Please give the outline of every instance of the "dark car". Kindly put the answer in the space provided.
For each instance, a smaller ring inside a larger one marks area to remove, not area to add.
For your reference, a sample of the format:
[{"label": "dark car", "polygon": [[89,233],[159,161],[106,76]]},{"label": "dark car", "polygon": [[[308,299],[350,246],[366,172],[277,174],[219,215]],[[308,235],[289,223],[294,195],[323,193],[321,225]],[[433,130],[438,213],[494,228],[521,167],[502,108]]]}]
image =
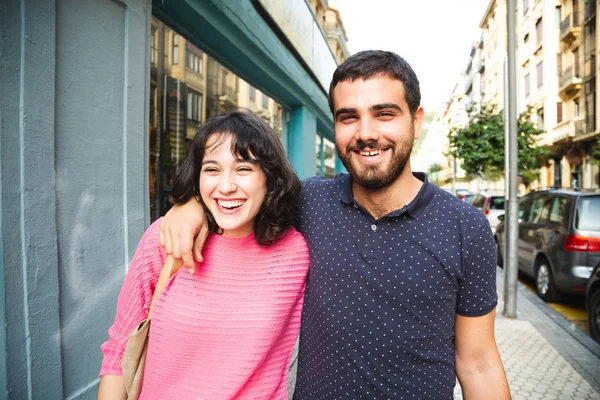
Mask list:
[{"label": "dark car", "polygon": [[591,336],[597,341],[600,342],[600,261],[593,271],[587,285],[586,294],[586,305],[588,313],[589,327]]},{"label": "dark car", "polygon": [[[587,281],[594,267],[600,259],[600,193],[583,192],[572,190],[544,190],[529,193],[519,201],[519,218],[518,263],[519,271],[535,278],[537,294],[545,301],[557,301],[562,293],[584,293]],[[505,245],[504,222],[501,216],[501,221],[497,228],[494,236],[497,244],[498,262],[502,266],[502,256]]]}]

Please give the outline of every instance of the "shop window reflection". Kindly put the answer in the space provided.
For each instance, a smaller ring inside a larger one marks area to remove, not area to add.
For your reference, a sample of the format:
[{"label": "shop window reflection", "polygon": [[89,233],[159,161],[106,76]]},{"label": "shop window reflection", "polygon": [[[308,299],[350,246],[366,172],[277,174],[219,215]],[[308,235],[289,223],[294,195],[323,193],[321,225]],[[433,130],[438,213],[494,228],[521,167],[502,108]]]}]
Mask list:
[{"label": "shop window reflection", "polygon": [[259,105],[254,101],[258,91],[222,65],[207,55],[187,38],[179,34],[156,18],[152,18],[151,32],[149,122],[149,168],[150,216],[153,221],[166,213],[170,207],[169,196],[172,185],[172,178],[176,168],[187,152],[190,142],[195,135],[198,125],[208,118],[221,113],[238,109],[245,109],[258,115],[270,124],[281,138],[283,129],[283,107],[264,94]]}]

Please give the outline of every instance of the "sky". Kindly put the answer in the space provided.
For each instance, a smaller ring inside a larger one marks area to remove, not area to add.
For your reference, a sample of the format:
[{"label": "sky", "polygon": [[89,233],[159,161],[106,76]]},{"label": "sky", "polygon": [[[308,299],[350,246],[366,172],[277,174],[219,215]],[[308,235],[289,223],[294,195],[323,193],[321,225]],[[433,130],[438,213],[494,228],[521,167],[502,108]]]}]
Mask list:
[{"label": "sky", "polygon": [[351,54],[362,50],[377,49],[394,51],[410,63],[416,73],[421,85],[422,105],[426,111],[442,111],[450,97],[453,89],[461,74],[466,69],[472,44],[480,38],[479,24],[490,0],[329,0],[329,4],[339,10],[348,38],[347,44]]}]

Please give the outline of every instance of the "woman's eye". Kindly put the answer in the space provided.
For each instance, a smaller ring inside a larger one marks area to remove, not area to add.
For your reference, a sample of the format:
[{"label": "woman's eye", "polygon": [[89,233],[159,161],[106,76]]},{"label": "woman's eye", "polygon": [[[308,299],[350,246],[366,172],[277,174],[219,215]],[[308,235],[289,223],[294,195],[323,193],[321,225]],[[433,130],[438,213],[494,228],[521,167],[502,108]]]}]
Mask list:
[{"label": "woman's eye", "polygon": [[207,173],[218,171],[214,168],[204,168],[206,169],[202,170],[202,172]]}]

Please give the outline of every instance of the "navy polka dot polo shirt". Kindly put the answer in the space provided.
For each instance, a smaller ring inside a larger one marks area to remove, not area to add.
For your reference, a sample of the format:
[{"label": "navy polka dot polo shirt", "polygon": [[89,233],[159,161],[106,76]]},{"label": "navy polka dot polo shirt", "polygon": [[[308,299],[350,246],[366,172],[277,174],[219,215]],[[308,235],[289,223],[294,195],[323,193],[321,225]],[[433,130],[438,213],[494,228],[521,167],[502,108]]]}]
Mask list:
[{"label": "navy polka dot polo shirt", "polygon": [[308,241],[311,262],[302,318],[298,371],[294,400],[345,399],[452,399],[455,380],[453,334],[456,313],[467,316],[482,316],[493,310],[497,303],[494,242],[487,219],[478,210],[427,181],[426,174],[414,173],[424,184],[415,199],[405,207],[376,220],[354,200],[352,193],[352,178],[346,174],[341,174],[332,179],[310,178],[304,181],[301,217],[298,227]]}]

